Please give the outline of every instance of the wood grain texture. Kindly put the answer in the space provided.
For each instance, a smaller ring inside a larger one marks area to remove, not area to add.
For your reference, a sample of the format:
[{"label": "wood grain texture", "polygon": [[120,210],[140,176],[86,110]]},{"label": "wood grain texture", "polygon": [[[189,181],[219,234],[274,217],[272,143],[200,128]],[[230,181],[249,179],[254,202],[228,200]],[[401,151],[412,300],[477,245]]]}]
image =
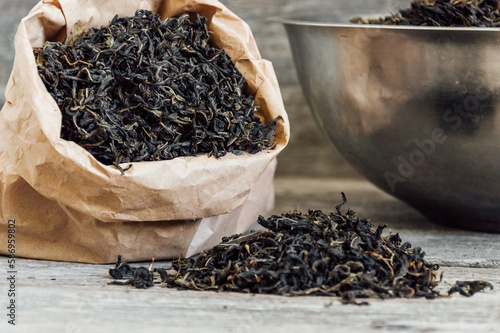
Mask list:
[{"label": "wood grain texture", "polygon": [[105,276],[110,265],[89,265],[27,260],[19,260],[18,266],[19,273],[17,287],[19,294],[17,299],[18,317],[15,329],[7,326],[5,318],[0,324],[1,332],[104,332],[125,330],[135,332],[309,332],[382,332],[387,331],[410,332],[497,332],[500,324],[500,269],[446,267],[445,282],[452,283],[458,279],[487,279],[497,288],[490,292],[481,293],[469,298],[457,295],[448,298],[433,300],[414,299],[370,300],[370,306],[342,305],[336,297],[288,297],[226,293],[183,291],[157,287],[141,291],[130,287],[108,285],[109,278]]}]

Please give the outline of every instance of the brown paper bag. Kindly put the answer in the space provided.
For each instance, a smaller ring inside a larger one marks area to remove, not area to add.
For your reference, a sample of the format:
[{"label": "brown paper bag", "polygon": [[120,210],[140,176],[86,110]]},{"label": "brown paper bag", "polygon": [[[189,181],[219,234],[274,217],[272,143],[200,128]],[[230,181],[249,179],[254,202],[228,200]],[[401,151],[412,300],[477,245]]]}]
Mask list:
[{"label": "brown paper bag", "polygon": [[[286,146],[289,136],[289,125],[272,65],[261,58],[249,27],[219,2],[209,0],[42,0],[21,22],[15,38],[15,61],[6,91],[6,103],[0,114],[0,231],[5,236],[9,219],[16,221],[16,255],[35,258],[100,263],[115,261],[118,254],[122,254],[127,261],[148,260],[154,255],[159,259],[192,255],[219,242],[222,236],[245,231],[255,222],[258,215],[267,213],[272,208],[274,195],[272,186],[277,154]],[[133,167],[124,174],[113,166],[104,165],[75,143],[60,139],[62,115],[57,105],[45,88],[37,73],[33,48],[42,46],[45,41],[65,41],[75,23],[79,22],[85,29],[107,25],[115,15],[132,17],[137,9],[146,9],[160,14],[162,19],[188,12],[195,12],[207,17],[213,43],[226,51],[247,80],[249,92],[256,96],[255,103],[260,106],[260,115],[266,123],[281,115],[276,130],[277,144],[273,150],[239,156],[230,154],[218,159],[206,156],[182,157],[167,161],[133,163]],[[8,254],[7,237],[0,237],[0,254]]]}]

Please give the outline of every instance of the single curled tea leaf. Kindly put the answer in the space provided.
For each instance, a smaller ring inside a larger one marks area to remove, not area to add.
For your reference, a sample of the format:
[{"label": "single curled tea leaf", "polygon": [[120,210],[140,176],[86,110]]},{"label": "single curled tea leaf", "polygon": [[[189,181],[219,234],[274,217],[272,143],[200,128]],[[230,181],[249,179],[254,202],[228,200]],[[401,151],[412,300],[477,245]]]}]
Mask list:
[{"label": "single curled tea leaf", "polygon": [[58,104],[63,116],[62,121],[61,138],[76,142],[104,164],[117,166],[122,163],[171,159],[182,156],[193,156],[203,154],[218,157],[231,153],[239,155],[244,151],[254,154],[274,147],[276,125],[278,118],[266,124],[257,116],[258,107],[254,103],[254,97],[245,93],[246,81],[226,52],[210,45],[210,32],[206,26],[207,19],[196,14],[161,20],[158,15],[146,10],[140,10],[132,17],[114,17],[109,26],[83,31],[81,25],[75,26],[69,44],[48,41],[43,47],[34,50],[39,75],[48,91]]},{"label": "single curled tea leaf", "polygon": [[485,290],[487,287],[490,291],[494,288],[492,284],[486,281],[477,280],[475,281],[457,281],[451,288],[447,294],[452,294],[457,292],[464,296],[470,297],[476,293]]},{"label": "single curled tea leaf", "polygon": [[114,268],[109,269],[108,274],[115,279],[117,279],[130,278],[134,276],[135,272],[136,269],[131,267],[130,265],[121,261],[121,256],[118,256],[118,260]]},{"label": "single curled tea leaf", "polygon": [[[111,284],[124,285],[131,285],[139,289],[144,289],[152,287],[154,284],[154,271],[152,267],[154,261],[154,257],[149,267],[150,268],[142,267],[133,268],[129,264],[121,262],[121,256],[118,256],[118,260],[116,264],[115,263],[115,268],[109,269],[109,275],[115,279]],[[122,279],[126,279],[123,281],[117,281]]]}]

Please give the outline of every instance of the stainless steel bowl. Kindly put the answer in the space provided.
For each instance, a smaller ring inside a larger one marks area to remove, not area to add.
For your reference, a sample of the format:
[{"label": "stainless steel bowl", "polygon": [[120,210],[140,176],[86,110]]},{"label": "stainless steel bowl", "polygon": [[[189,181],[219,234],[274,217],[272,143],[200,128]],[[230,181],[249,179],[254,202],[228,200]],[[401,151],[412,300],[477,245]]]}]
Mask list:
[{"label": "stainless steel bowl", "polygon": [[455,227],[486,231],[500,232],[500,29],[492,28],[446,28],[358,25],[348,23],[352,16],[379,16],[397,10],[398,3],[379,0],[369,1],[337,0],[331,8],[325,6],[296,10],[294,14],[279,18],[286,28],[300,82],[309,105],[318,123],[348,162],[377,186],[414,207],[435,222]]}]

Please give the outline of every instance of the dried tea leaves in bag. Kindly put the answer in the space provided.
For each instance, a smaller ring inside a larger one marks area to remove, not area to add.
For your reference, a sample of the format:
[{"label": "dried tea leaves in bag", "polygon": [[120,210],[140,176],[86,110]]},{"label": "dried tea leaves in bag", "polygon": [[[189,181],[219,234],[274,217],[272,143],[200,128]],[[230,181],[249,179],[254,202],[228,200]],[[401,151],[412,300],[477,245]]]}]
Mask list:
[{"label": "dried tea leaves in bag", "polygon": [[500,26],[500,2],[497,0],[418,0],[412,2],[411,8],[401,10],[397,13],[387,17],[378,19],[372,19],[354,18],[350,21],[354,23],[371,24],[396,25],[431,26],[470,27],[496,27]]},{"label": "dried tea leaves in bag", "polygon": [[240,154],[244,151],[254,154],[264,149],[273,149],[276,122],[278,118],[264,125],[256,114],[258,108],[254,103],[254,97],[245,93],[245,79],[225,52],[209,44],[210,34],[204,16],[185,14],[177,18],[160,19],[159,15],[140,9],[134,17],[114,18],[109,27],[93,28],[84,33],[77,25],[68,43],[48,42],[42,48],[34,50],[37,61],[39,75],[48,90],[59,106],[63,114],[61,138],[75,142],[91,153],[98,160],[107,165],[121,163],[172,159],[181,156],[193,156],[206,153],[218,157],[223,156],[228,152]]}]

